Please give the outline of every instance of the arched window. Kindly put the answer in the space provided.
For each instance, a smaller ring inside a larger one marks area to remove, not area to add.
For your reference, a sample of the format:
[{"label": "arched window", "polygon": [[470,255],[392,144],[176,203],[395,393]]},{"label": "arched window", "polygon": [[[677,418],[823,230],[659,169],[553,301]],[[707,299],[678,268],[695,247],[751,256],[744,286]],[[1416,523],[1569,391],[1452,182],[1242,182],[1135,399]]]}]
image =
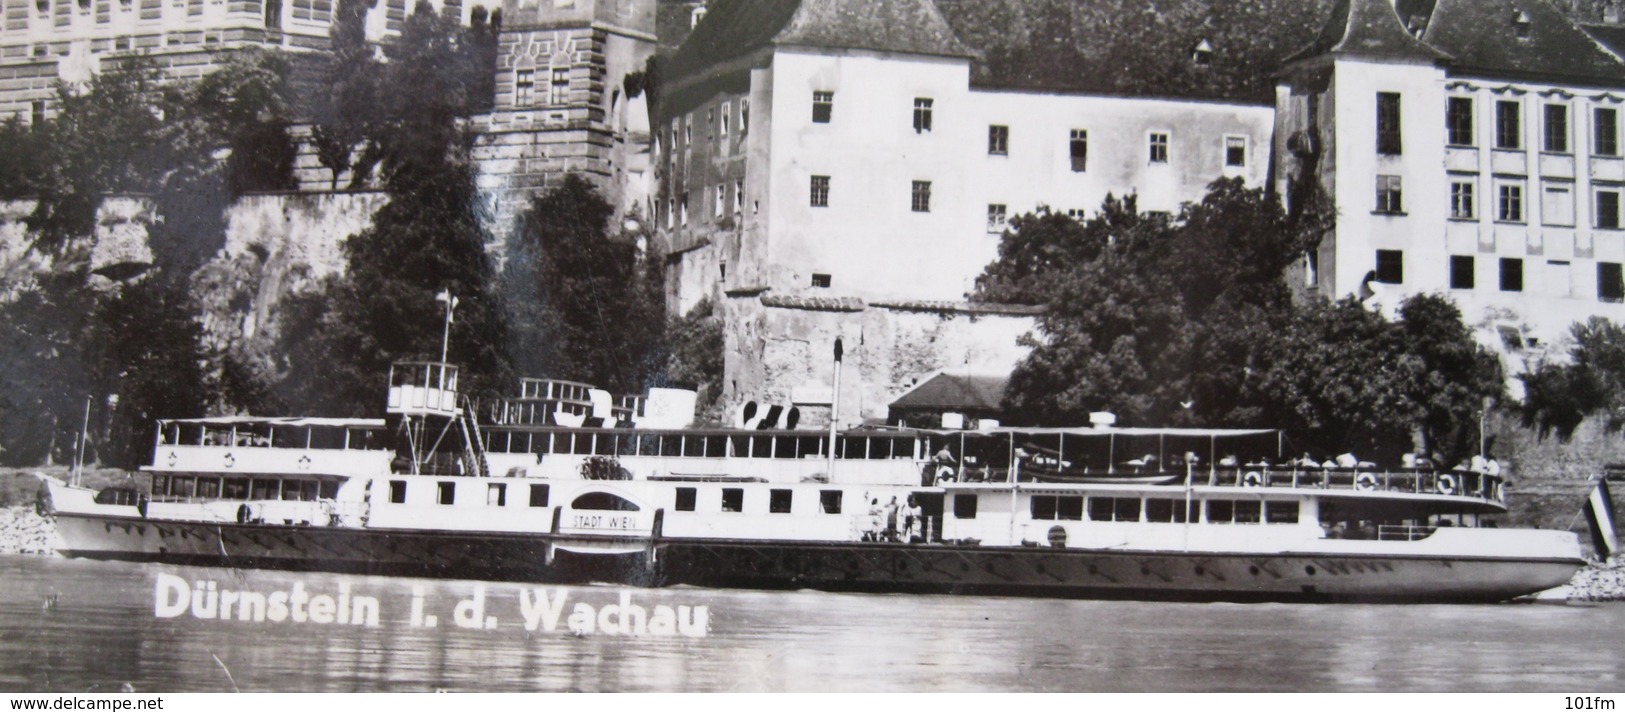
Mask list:
[{"label": "arched window", "polygon": [[640,507],[632,502],[619,496],[603,492],[591,492],[578,496],[571,504],[571,508],[579,510],[627,511],[633,512],[640,511]]}]

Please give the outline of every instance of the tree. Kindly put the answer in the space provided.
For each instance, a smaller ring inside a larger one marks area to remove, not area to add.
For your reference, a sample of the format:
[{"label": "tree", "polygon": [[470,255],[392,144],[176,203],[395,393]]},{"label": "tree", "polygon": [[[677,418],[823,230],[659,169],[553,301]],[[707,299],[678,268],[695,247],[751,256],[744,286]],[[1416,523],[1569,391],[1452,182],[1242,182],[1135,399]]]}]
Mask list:
[{"label": "tree", "polygon": [[[365,28],[367,12],[376,5],[376,0],[339,0],[336,5],[332,34],[332,59],[327,74],[327,91],[316,97],[312,137],[318,160],[331,174],[331,187],[336,190],[342,172],[353,170],[351,188],[360,187],[370,166],[360,167],[352,158],[358,146],[373,134],[377,122],[381,120],[379,94],[382,67],[374,58],[373,47],[366,41]],[[364,150],[362,155],[370,155],[370,151]]]},{"label": "tree", "polygon": [[672,386],[695,389],[698,393],[697,410],[702,413],[709,413],[720,400],[724,365],[724,343],[723,322],[708,298],[703,299],[680,318],[675,320],[666,328],[670,338],[671,353],[666,371],[668,383]]},{"label": "tree", "polygon": [[523,275],[529,268],[523,260],[535,259],[534,284],[515,286],[519,291],[509,293],[510,304],[522,305],[512,316],[528,316],[530,320],[510,319],[516,339],[543,345],[540,359],[516,354],[516,363],[524,372],[586,381],[617,392],[641,392],[665,369],[664,318],[657,267],[640,259],[638,247],[628,236],[610,233],[609,221],[615,211],[589,182],[572,173],[534,201],[515,232],[509,269]]},{"label": "tree", "polygon": [[1582,323],[1575,323],[1570,330],[1569,364],[1542,362],[1527,373],[1520,375],[1527,393],[1521,412],[1524,426],[1538,426],[1544,435],[1555,431],[1561,438],[1568,438],[1585,418],[1594,415],[1604,415],[1607,429],[1616,432],[1625,427],[1625,328],[1601,317],[1593,317]]}]

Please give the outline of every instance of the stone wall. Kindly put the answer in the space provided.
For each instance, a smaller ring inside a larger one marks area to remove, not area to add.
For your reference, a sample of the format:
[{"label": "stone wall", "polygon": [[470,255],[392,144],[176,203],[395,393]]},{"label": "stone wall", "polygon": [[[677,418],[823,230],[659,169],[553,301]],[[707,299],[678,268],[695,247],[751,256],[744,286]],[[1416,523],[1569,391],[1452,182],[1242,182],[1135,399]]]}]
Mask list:
[{"label": "stone wall", "polygon": [[940,371],[1007,375],[1029,350],[1017,343],[1019,337],[1033,329],[1033,310],[997,308],[953,302],[867,302],[854,298],[827,298],[734,292],[723,303],[725,354],[722,403],[730,414],[746,401],[771,404],[792,403],[801,408],[803,428],[828,424],[834,340],[841,337],[844,349],[839,420],[845,426],[864,421],[884,421],[889,404],[912,387]]},{"label": "stone wall", "polygon": [[[60,254],[88,255],[91,270],[100,270],[118,265],[151,263],[153,256],[147,244],[147,226],[151,220],[151,204],[141,197],[112,197],[104,201],[97,214],[94,239],[86,241],[74,241],[58,250],[38,249],[24,223],[36,208],[37,200],[0,201],[0,300],[9,299],[18,289],[31,284],[35,275],[54,266]],[[106,278],[97,276],[93,279],[110,285]]]},{"label": "stone wall", "polygon": [[[1497,414],[1492,416],[1489,429],[1493,451],[1504,464],[1511,477],[1508,503],[1510,512],[1505,521],[1512,526],[1530,526],[1579,532],[1588,548],[1590,543],[1582,508],[1594,485],[1594,478],[1603,473],[1606,465],[1625,463],[1625,433],[1609,431],[1599,418],[1587,418],[1567,441],[1554,434],[1543,435],[1534,429],[1523,427],[1515,414]],[[1625,482],[1610,482],[1615,513],[1625,512]]]}]

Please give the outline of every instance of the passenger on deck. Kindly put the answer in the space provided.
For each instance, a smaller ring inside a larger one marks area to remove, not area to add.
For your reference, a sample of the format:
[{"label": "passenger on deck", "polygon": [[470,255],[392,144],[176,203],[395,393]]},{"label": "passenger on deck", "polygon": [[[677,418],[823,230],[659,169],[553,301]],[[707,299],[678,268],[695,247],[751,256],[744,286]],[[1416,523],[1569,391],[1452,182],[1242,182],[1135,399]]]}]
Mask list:
[{"label": "passenger on deck", "polygon": [[932,458],[932,467],[937,481],[957,481],[957,462],[946,442],[942,447]]},{"label": "passenger on deck", "polygon": [[895,495],[885,506],[885,528],[883,539],[889,541],[897,541],[899,532],[899,504]]},{"label": "passenger on deck", "polygon": [[1304,468],[1321,468],[1321,463],[1312,458],[1308,452],[1305,452],[1301,458],[1292,462],[1293,465]]},{"label": "passenger on deck", "polygon": [[864,541],[878,541],[883,527],[883,510],[879,502],[878,498],[872,498],[868,514],[868,525],[867,529],[864,533]]},{"label": "passenger on deck", "polygon": [[922,510],[915,496],[911,495],[907,497],[906,513],[904,520],[903,541],[907,543],[912,541],[917,536],[923,536],[922,528]]}]

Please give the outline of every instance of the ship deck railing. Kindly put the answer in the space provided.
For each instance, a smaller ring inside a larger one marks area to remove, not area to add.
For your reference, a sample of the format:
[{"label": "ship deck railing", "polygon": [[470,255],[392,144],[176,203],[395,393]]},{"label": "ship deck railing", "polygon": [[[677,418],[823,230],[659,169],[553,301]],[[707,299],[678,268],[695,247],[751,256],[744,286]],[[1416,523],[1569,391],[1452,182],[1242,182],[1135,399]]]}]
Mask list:
[{"label": "ship deck railing", "polygon": [[1188,483],[1197,486],[1251,488],[1283,488],[1388,493],[1404,493],[1455,496],[1503,502],[1505,482],[1501,475],[1467,470],[1441,470],[1429,468],[1318,468],[1250,466],[1169,470],[1154,468],[1127,468],[1093,471],[1087,468],[1052,470],[1042,470],[1001,467],[944,467],[932,464],[927,466],[938,471],[938,480],[998,483],[1010,481],[1013,468],[1020,482],[1065,483],[1068,478],[1088,478],[1096,484],[1119,478],[1123,484],[1147,484],[1146,480],[1166,480],[1166,486],[1183,486]]}]

